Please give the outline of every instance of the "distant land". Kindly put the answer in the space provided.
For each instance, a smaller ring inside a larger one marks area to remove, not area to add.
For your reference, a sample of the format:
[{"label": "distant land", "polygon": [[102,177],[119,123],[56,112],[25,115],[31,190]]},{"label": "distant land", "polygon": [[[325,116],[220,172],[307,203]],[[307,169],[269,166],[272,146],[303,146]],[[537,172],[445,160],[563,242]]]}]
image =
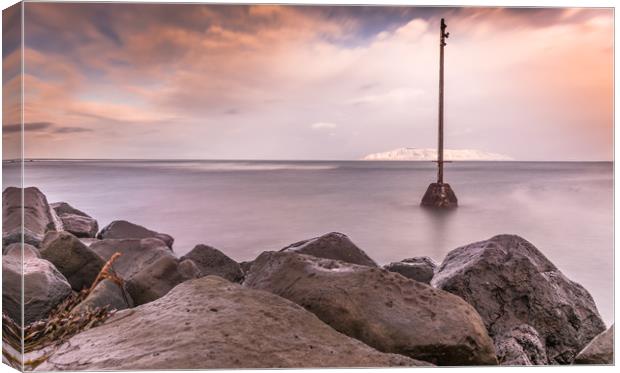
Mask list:
[{"label": "distant land", "polygon": [[[393,150],[384,152],[369,154],[363,157],[362,160],[373,161],[432,161],[437,160],[437,149],[407,148],[399,148]],[[455,161],[509,161],[514,159],[505,155],[495,153],[491,153],[473,149],[444,149],[444,159]]]}]

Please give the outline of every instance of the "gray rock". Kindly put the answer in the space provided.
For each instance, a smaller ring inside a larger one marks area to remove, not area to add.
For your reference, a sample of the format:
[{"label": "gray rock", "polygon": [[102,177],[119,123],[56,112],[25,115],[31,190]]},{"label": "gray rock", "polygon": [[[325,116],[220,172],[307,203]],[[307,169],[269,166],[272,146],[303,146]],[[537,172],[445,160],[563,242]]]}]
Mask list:
[{"label": "gray rock", "polygon": [[99,239],[93,238],[88,238],[78,237],[82,243],[89,247],[95,242],[100,241]]},{"label": "gray rock", "polygon": [[86,299],[76,306],[71,312],[74,313],[79,313],[99,307],[108,307],[109,310],[120,310],[133,307],[133,301],[126,289],[122,289],[119,285],[105,278],[103,281],[99,282],[92,292],[88,295]]},{"label": "gray rock", "polygon": [[239,264],[227,256],[219,250],[206,245],[197,245],[187,254],[180,258],[181,260],[190,259],[194,261],[200,271],[201,276],[214,275],[224,278],[232,282],[240,282],[243,278],[243,272]]},{"label": "gray rock", "polygon": [[421,282],[429,284],[433,277],[435,268],[437,267],[436,263],[429,257],[417,257],[413,258],[405,259],[400,262],[394,262],[384,266],[384,269],[393,272],[399,273],[408,278]]},{"label": "gray rock", "polygon": [[152,238],[144,239],[105,239],[94,242],[88,247],[96,253],[105,261],[109,260],[112,255],[117,252],[122,254],[114,263],[113,268],[123,279],[128,279],[146,267],[160,258],[165,256],[174,257],[170,250],[161,240]]},{"label": "gray rock", "polygon": [[[71,287],[61,273],[47,260],[36,258],[27,258],[23,263],[23,276],[24,286],[23,290],[24,310],[24,323],[29,324],[35,321],[45,318],[52,309],[71,294]],[[20,259],[9,256],[2,256],[2,288],[3,312],[20,324],[21,317],[22,291],[22,264]]]},{"label": "gray rock", "polygon": [[172,250],[173,242],[174,244],[174,239],[171,235],[163,233],[158,233],[154,235],[154,238],[160,239],[162,241]]},{"label": "gray rock", "polygon": [[578,354],[573,363],[576,364],[590,364],[607,365],[614,364],[614,324],[609,329],[595,337],[591,342],[587,344],[585,348]]},{"label": "gray rock", "polygon": [[30,187],[23,189],[24,204],[22,209],[22,188],[8,187],[3,192],[2,198],[3,226],[3,248],[14,242],[22,242],[22,212],[23,210],[23,218],[24,242],[32,245],[38,247],[45,234],[49,230],[55,230],[56,227],[52,218],[49,205],[45,196],[38,188]]},{"label": "gray rock", "polygon": [[41,371],[72,370],[215,369],[263,368],[412,366],[425,364],[403,356],[380,353],[360,342],[340,334],[297,305],[269,293],[245,288],[215,276],[209,276],[183,283],[158,300],[132,309],[118,312],[103,324],[74,336],[58,348],[55,353],[36,369]]},{"label": "gray rock", "polygon": [[112,222],[103,228],[96,237],[100,239],[130,239],[157,238],[162,240],[171,250],[174,240],[170,235],[163,233],[159,233],[148,229],[142,226],[122,220],[118,220]]},{"label": "gray rock", "polygon": [[314,238],[298,242],[290,245],[280,250],[281,251],[292,252],[309,255],[321,258],[339,260],[349,263],[374,267],[379,267],[364,251],[359,248],[344,234],[336,232],[332,232],[319,237]]},{"label": "gray rock", "polygon": [[184,278],[189,279],[193,279],[203,277],[200,270],[194,261],[190,259],[185,259],[180,261],[178,267],[179,267],[179,271]]},{"label": "gray rock", "polygon": [[3,255],[2,260],[2,312],[7,315],[20,325],[22,318],[21,304],[23,303],[22,296],[23,289],[22,282],[22,276],[21,257]]},{"label": "gray rock", "polygon": [[62,225],[62,229],[73,234],[77,237],[84,238],[93,238],[96,236],[98,229],[98,224],[96,220],[85,213],[72,207],[72,206],[65,202],[52,203],[51,206],[60,220]]},{"label": "gray rock", "polygon": [[73,207],[69,204],[65,202],[56,202],[49,205],[54,209],[54,210],[58,216],[60,216],[66,214],[71,214],[86,217],[90,217],[90,216],[82,211],[77,209]]},{"label": "gray rock", "polygon": [[239,263],[239,264],[244,274],[248,273],[250,270],[253,263],[253,261],[243,261]]},{"label": "gray rock", "polygon": [[65,214],[60,216],[63,225],[63,229],[73,234],[78,237],[90,238],[94,238],[96,236],[98,229],[98,224],[96,220],[92,218],[73,214]]},{"label": "gray rock", "polygon": [[90,249],[77,238],[69,232],[59,232],[53,231],[47,233],[41,245],[41,257],[53,263],[69,282],[74,290],[78,291],[91,286],[104,264],[100,256]]},{"label": "gray rock", "polygon": [[244,286],[268,291],[299,304],[341,333],[357,339],[380,351],[401,354],[440,365],[476,365],[497,363],[492,341],[489,337],[479,316],[473,308],[461,299],[451,294],[385,270],[288,252],[265,252],[256,259],[244,282]]},{"label": "gray rock", "polygon": [[536,330],[528,325],[523,324],[516,327],[512,330],[496,337],[495,340],[495,347],[500,365],[520,366],[521,365],[543,365],[547,364],[547,357],[544,344]]},{"label": "gray rock", "polygon": [[[21,261],[22,253],[22,243],[13,243],[9,245],[4,249],[3,255],[11,256],[17,258]],[[31,245],[27,244],[23,244],[23,253],[24,259],[29,258],[40,258],[41,256],[39,250],[35,247]]]},{"label": "gray rock", "polygon": [[576,354],[595,336],[605,329],[591,295],[580,285],[568,279],[538,250],[530,243],[518,236],[500,235],[485,241],[478,242],[458,248],[450,252],[436,272],[431,285],[457,295],[473,305],[483,319],[491,337],[499,336],[522,324],[530,325],[537,331],[545,346],[548,364],[567,364],[573,361]]},{"label": "gray rock", "polygon": [[162,256],[155,261],[147,265],[140,271],[135,274],[127,280],[127,289],[135,303],[138,305],[153,301],[165,295],[178,284],[187,280],[179,270],[179,263],[177,259],[171,256]]},{"label": "gray rock", "polygon": [[179,270],[179,261],[162,241],[156,238],[148,238],[144,239],[106,239],[95,242],[89,247],[106,261],[117,251],[122,254],[113,264],[114,271],[126,281],[127,289],[136,305],[152,301],[164,295],[175,286],[187,279]]}]

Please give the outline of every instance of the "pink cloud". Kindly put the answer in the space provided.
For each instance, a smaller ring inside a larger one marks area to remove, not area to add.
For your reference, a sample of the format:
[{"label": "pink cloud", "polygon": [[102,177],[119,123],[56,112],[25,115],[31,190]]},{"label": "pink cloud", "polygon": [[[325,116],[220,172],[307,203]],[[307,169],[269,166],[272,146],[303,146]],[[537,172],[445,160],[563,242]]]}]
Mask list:
[{"label": "pink cloud", "polygon": [[[30,26],[33,33],[54,29],[59,45],[58,50],[31,45],[27,48],[26,115],[28,121],[47,121],[75,127],[90,126],[95,132],[52,134],[67,147],[48,146],[33,139],[32,156],[107,157],[115,142],[119,157],[137,153],[121,144],[138,144],[143,157],[180,156],[173,151],[162,155],[162,138],[191,157],[236,158],[309,158],[320,149],[322,158],[356,158],[370,152],[405,146],[433,147],[435,140],[437,73],[437,17],[414,17],[400,26],[360,38],[365,26],[362,18],[332,17],[301,7],[264,6],[236,7],[197,6],[180,17],[170,7],[128,8],[102,27],[92,23],[92,16],[103,7],[67,7],[31,3],[30,12],[38,21],[45,12],[45,22]],[[476,147],[522,158],[611,158],[612,14],[609,10],[559,9],[553,12],[479,8],[453,9],[443,9],[451,34],[446,52],[447,124],[460,135],[450,139],[455,147]],[[328,117],[338,124],[338,134],[332,145],[324,146],[309,133],[308,123],[317,123]],[[545,138],[554,132],[562,140],[550,145]],[[118,140],[121,132],[133,141]],[[274,142],[289,144],[274,148]]]}]

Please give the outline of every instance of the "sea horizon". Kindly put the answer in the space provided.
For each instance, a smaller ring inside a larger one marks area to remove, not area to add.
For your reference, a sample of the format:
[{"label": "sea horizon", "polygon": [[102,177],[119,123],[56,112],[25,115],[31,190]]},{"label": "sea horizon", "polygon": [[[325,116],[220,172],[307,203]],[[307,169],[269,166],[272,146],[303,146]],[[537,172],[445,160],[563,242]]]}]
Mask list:
[{"label": "sea horizon", "polygon": [[[353,159],[266,159],[228,158],[24,158],[23,161],[189,161],[222,162],[232,161],[251,162],[344,162],[437,162],[433,160],[375,160]],[[488,162],[509,163],[614,163],[614,160],[519,160],[514,159],[510,160],[446,160],[446,163],[481,162],[484,163]],[[13,163],[23,159],[3,159],[3,162]]]}]

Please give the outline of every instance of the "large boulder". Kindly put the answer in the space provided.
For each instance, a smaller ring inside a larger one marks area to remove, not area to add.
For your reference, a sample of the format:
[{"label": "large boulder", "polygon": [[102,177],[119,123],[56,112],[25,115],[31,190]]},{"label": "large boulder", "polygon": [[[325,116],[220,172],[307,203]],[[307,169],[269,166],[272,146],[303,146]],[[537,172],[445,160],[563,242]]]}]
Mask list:
[{"label": "large boulder", "polygon": [[96,220],[85,213],[73,207],[65,202],[58,202],[50,205],[54,211],[59,220],[63,230],[71,233],[77,237],[84,238],[94,238],[98,231],[98,224]]},{"label": "large boulder", "polygon": [[382,269],[287,252],[265,252],[256,259],[243,284],[248,287],[268,291],[299,304],[341,333],[360,340],[379,351],[402,354],[417,359],[441,365],[467,365],[496,364],[495,350],[482,321],[473,308],[461,299],[451,294]]},{"label": "large boulder", "polygon": [[157,238],[161,240],[171,249],[174,241],[173,237],[164,233],[159,233],[148,229],[142,226],[122,220],[116,220],[106,226],[98,233],[97,238],[102,239],[130,239]]},{"label": "large boulder", "polygon": [[544,343],[548,364],[567,364],[572,362],[577,353],[593,338],[605,329],[591,295],[580,285],[570,280],[533,245],[519,236],[509,235],[500,235],[485,241],[478,242],[455,249],[448,254],[436,272],[431,285],[457,295],[464,299],[476,309],[484,321],[490,335],[498,342],[498,337],[523,324],[529,325],[535,329]]},{"label": "large boulder", "polygon": [[609,329],[595,337],[576,357],[573,363],[576,364],[595,364],[604,365],[614,364],[614,324]]},{"label": "large boulder", "polygon": [[194,262],[200,271],[200,276],[215,275],[226,279],[232,282],[240,282],[243,278],[243,272],[239,263],[230,258],[216,248],[201,244],[196,246],[187,254],[180,258],[181,260],[190,259]]},{"label": "large boulder", "polygon": [[210,276],[183,282],[159,300],[132,309],[118,312],[103,324],[74,336],[56,350],[37,370],[46,371],[67,370],[222,369],[249,368],[353,367],[413,366],[425,364],[403,356],[381,353],[360,342],[336,332],[313,315],[293,303],[269,293],[245,288],[215,276]]},{"label": "large boulder", "polygon": [[413,258],[405,259],[399,262],[394,262],[384,266],[384,269],[393,272],[399,273],[408,278],[421,282],[429,284],[434,275],[434,270],[436,269],[437,265],[430,257],[415,257]]},{"label": "large boulder", "polygon": [[147,238],[143,239],[105,239],[91,243],[90,248],[107,262],[114,253],[118,252],[122,254],[113,264],[114,271],[126,281],[128,290],[133,300],[137,305],[152,301],[164,295],[175,286],[187,279],[178,268],[179,261],[169,249],[164,242],[156,238]]},{"label": "large boulder", "polygon": [[[3,247],[15,242],[22,242],[22,211],[23,213],[23,242],[38,247],[44,236],[48,230],[55,230],[56,226],[50,212],[50,207],[44,194],[37,187],[29,187],[24,189],[13,187],[8,187],[3,191],[2,200],[3,226]],[[24,202],[22,207],[22,189]]]},{"label": "large boulder", "polygon": [[349,263],[374,267],[378,266],[364,251],[359,248],[344,234],[336,232],[332,232],[324,235],[292,244],[280,250],[282,252],[292,252],[314,256],[320,258],[339,260]]},{"label": "large boulder", "polygon": [[[23,291],[24,323],[28,324],[46,317],[53,308],[71,294],[71,287],[62,274],[47,260],[36,258],[27,258],[23,263]],[[22,264],[21,259],[10,256],[2,256],[2,290],[3,312],[20,324],[22,301]]]},{"label": "large boulder", "polygon": [[102,258],[69,232],[61,231],[62,232],[52,231],[47,233],[41,245],[40,253],[42,258],[47,260],[54,264],[59,271],[64,275],[71,285],[74,290],[78,291],[91,286],[104,264]]},{"label": "large boulder", "polygon": [[27,244],[22,244],[18,242],[9,245],[3,250],[3,255],[11,256],[17,258],[21,261],[22,254],[22,250],[24,258],[40,258],[41,256],[39,250],[35,247],[26,243]]},{"label": "large boulder", "polygon": [[104,279],[103,281],[99,282],[86,298],[86,299],[73,308],[72,313],[80,313],[100,307],[106,307],[110,310],[120,310],[133,307],[133,301],[127,290],[124,287],[122,288],[114,282],[108,279]]}]

